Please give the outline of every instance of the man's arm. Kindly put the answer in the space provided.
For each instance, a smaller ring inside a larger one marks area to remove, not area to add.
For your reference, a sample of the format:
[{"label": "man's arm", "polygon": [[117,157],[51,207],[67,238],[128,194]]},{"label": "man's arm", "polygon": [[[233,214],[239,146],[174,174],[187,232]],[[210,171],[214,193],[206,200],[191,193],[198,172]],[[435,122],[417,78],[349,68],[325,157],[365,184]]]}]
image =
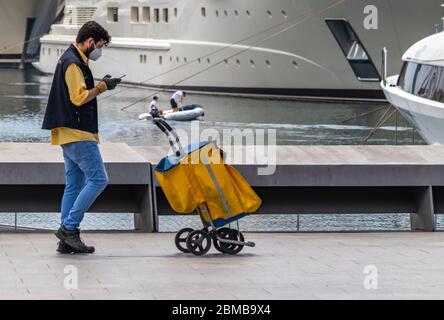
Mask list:
[{"label": "man's arm", "polygon": [[71,102],[75,105],[79,107],[89,102],[95,98],[99,95],[107,90],[106,84],[102,81],[97,84],[93,89],[89,90],[86,89],[86,85],[83,74],[79,67],[74,64],[68,65],[65,75],[65,81],[67,85]]}]

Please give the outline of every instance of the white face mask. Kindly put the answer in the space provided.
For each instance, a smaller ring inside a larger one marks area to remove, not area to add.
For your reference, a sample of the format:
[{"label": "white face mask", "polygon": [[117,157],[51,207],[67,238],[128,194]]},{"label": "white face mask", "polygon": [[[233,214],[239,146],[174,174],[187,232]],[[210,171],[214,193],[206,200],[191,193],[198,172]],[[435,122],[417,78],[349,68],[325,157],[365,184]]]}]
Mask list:
[{"label": "white face mask", "polygon": [[90,60],[97,61],[102,55],[102,48],[96,48],[90,53],[89,58]]}]

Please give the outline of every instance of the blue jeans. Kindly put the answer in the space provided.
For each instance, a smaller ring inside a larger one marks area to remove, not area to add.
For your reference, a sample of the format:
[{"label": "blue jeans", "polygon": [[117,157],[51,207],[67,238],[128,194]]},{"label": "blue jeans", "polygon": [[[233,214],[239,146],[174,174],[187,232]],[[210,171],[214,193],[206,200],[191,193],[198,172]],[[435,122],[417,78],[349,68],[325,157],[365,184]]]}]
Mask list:
[{"label": "blue jeans", "polygon": [[67,230],[73,230],[79,227],[84,217],[85,212],[89,209],[96,199],[106,187],[108,183],[108,177],[105,168],[97,143],[93,141],[81,141],[62,145],[65,167],[66,183],[61,206],[61,223]]}]

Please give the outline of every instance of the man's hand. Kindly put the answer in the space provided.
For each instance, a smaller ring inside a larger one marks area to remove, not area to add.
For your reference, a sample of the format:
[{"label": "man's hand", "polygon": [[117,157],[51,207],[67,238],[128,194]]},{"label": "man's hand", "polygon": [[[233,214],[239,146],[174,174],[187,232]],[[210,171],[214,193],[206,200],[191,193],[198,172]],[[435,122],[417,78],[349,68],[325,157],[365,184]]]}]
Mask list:
[{"label": "man's hand", "polygon": [[106,75],[102,80],[106,85],[108,90],[114,90],[117,86],[117,85],[121,83],[122,79],[120,78],[112,78],[112,76],[110,75]]}]

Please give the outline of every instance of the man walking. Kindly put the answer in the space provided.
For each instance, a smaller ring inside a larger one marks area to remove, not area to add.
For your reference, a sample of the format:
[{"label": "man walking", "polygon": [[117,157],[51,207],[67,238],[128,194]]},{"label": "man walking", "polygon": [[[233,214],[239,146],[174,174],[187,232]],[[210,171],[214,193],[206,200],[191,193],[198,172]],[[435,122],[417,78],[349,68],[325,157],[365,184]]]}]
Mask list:
[{"label": "man walking", "polygon": [[90,21],[81,27],[76,39],[76,43],[71,45],[60,58],[56,68],[42,128],[51,131],[51,143],[62,147],[65,166],[66,183],[61,205],[61,225],[55,234],[60,240],[57,251],[61,253],[93,253],[96,249],[87,245],[81,240],[79,227],[87,211],[108,184],[108,178],[98,146],[99,141],[98,128],[97,96],[106,91],[115,89],[122,80],[108,75],[96,85],[91,71],[88,64],[89,60],[96,60],[100,58],[103,48],[109,44],[111,38],[106,30],[96,22]]}]

